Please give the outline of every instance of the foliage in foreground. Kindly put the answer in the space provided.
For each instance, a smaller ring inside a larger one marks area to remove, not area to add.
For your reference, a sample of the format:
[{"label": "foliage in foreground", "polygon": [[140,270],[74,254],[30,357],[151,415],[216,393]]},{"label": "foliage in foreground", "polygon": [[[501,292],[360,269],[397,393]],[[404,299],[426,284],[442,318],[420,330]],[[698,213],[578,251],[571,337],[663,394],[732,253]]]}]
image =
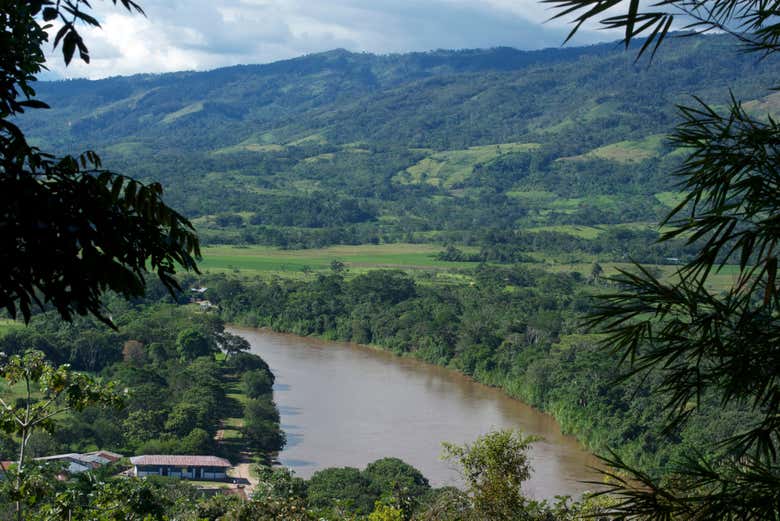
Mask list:
[{"label": "foliage in foreground", "polygon": [[[242,342],[224,330],[223,322],[215,316],[194,311],[189,307],[165,304],[129,306],[118,298],[109,304],[118,332],[93,319],[79,319],[68,325],[54,313],[37,314],[26,328],[16,329],[0,338],[0,351],[10,355],[21,355],[30,350],[42,351],[55,364],[70,363],[72,369],[100,377],[103,382],[112,381],[127,391],[124,407],[120,409],[85,407],[62,418],[57,428],[38,432],[32,436],[33,457],[63,452],[105,449],[125,454],[148,453],[211,453],[218,449],[213,440],[222,419],[233,418],[242,421],[240,443],[261,453],[277,450],[284,444],[284,436],[279,426],[279,415],[271,393],[273,377],[267,364],[260,357],[241,351]],[[13,387],[3,386],[0,395],[15,396]],[[233,355],[217,356],[224,348],[235,350]],[[0,456],[10,456],[0,446]],[[228,456],[239,449],[229,447]],[[246,404],[235,397],[247,397]]]},{"label": "foliage in foreground", "polygon": [[[531,474],[526,454],[532,440],[512,431],[499,431],[484,435],[471,444],[461,446],[445,444],[445,455],[457,465],[467,486],[466,492],[450,487],[434,489],[417,469],[396,458],[385,458],[371,463],[363,470],[346,467],[323,469],[307,480],[298,478],[287,468],[261,466],[257,467],[260,483],[249,502],[234,495],[205,496],[189,483],[167,478],[132,478],[112,476],[119,468],[92,471],[77,475],[66,481],[55,479],[58,469],[35,465],[23,491],[26,501],[24,519],[39,521],[135,520],[158,521],[177,519],[184,521],[322,521],[571,521],[604,512],[605,501],[586,498],[579,502],[571,502],[570,498],[557,498],[554,503],[533,500],[523,495],[522,484]],[[0,485],[0,505],[5,506],[14,498],[12,483],[5,479]],[[13,509],[0,511],[0,520],[12,520]]]},{"label": "foliage in foreground", "polygon": [[[637,274],[624,272],[615,279],[621,290],[603,296],[589,323],[606,335],[602,345],[626,364],[634,376],[656,375],[652,390],[664,398],[667,432],[691,421],[708,396],[725,408],[735,405],[751,411],[754,417],[731,436],[721,435],[714,451],[694,450],[673,462],[669,471],[661,475],[648,474],[615,456],[606,459],[614,469],[615,485],[608,491],[621,499],[613,511],[619,518],[720,520],[725,519],[754,520],[777,519],[780,514],[780,333],[780,281],[777,276],[780,230],[780,127],[773,118],[759,119],[750,115],[733,95],[726,110],[717,110],[700,100],[692,107],[681,107],[682,120],[670,140],[690,153],[675,173],[686,196],[664,221],[672,227],[661,239],[683,238],[690,243],[701,241],[696,256],[679,269],[671,280],[662,281],[642,267]],[[742,0],[715,0],[711,2],[672,0],[658,3],[648,9],[634,1],[606,0],[547,0],[559,9],[556,16],[575,16],[573,35],[584,21],[601,17],[604,9],[619,6],[623,12],[600,20],[607,27],[624,29],[626,47],[640,34],[650,33],[639,52],[657,50],[677,16],[690,23],[689,28],[702,31],[719,30],[736,37],[745,50],[770,55],[780,50],[780,26],[777,22],[777,4]],[[729,258],[739,263],[738,273],[727,290],[715,294],[706,284]]]},{"label": "foliage in foreground", "polygon": [[[70,62],[76,50],[82,60],[89,63],[89,52],[77,28],[78,24],[99,26],[98,20],[89,15],[89,3],[78,0],[49,1],[41,0],[19,0],[0,4],[0,131],[0,305],[14,318],[18,313],[28,322],[35,306],[52,305],[66,321],[77,315],[91,314],[110,324],[101,298],[108,289],[131,299],[144,294],[147,270],[155,273],[170,291],[180,288],[173,276],[177,267],[197,271],[199,242],[189,221],[162,201],[162,186],[158,183],[144,184],[134,179],[104,169],[98,155],[91,151],[75,156],[56,157],[28,144],[24,134],[11,119],[29,109],[49,108],[36,95],[33,85],[46,60],[43,48],[48,41],[52,21],[59,19],[62,24],[54,40],[54,46],[60,45],[66,63]],[[130,0],[119,0],[126,9],[140,11],[140,7]]]}]

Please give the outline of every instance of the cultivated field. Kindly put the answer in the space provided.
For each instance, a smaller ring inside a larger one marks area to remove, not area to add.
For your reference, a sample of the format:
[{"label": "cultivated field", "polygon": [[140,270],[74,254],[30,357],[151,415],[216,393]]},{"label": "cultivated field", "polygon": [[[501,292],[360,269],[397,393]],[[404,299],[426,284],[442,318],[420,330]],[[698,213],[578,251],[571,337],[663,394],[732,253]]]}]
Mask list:
[{"label": "cultivated field", "polygon": [[[435,255],[444,248],[431,244],[388,244],[380,245],[338,246],[319,249],[287,250],[263,246],[242,247],[232,246],[211,246],[203,249],[203,260],[200,265],[203,271],[214,273],[222,272],[235,273],[245,276],[304,278],[314,273],[329,270],[333,261],[343,262],[353,276],[374,269],[399,269],[424,276],[433,275],[439,283],[471,280],[468,270],[476,267],[478,262],[448,262],[437,260]],[[539,261],[522,264],[528,267],[554,272],[578,272],[587,277],[590,273],[594,262],[599,260],[594,256],[581,253],[566,255],[552,255],[541,252],[531,252],[527,255]],[[711,288],[715,290],[725,289],[733,282],[737,272],[736,266],[725,266],[720,272],[712,275]],[[625,262],[600,262],[607,277],[617,274],[618,269],[629,270],[633,268],[632,264]],[[677,267],[672,265],[648,265],[662,276],[671,276]],[[476,248],[460,248],[467,253],[477,252]]]},{"label": "cultivated field", "polygon": [[243,247],[227,246],[217,246],[204,248],[201,269],[214,272],[225,271],[237,271],[245,274],[276,273],[288,276],[313,271],[329,270],[333,261],[343,262],[350,270],[359,272],[377,268],[394,268],[406,270],[447,270],[472,267],[478,264],[471,262],[447,262],[436,260],[435,255],[442,250],[441,246],[426,244],[389,244],[383,245],[338,246],[319,249],[287,250],[262,246]]}]

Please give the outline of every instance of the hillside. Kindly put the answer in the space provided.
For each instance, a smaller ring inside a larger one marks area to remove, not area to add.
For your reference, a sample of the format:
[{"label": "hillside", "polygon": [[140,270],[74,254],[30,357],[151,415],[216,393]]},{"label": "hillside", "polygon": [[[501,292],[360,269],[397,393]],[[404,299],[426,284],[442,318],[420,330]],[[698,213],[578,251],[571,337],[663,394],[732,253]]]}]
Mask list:
[{"label": "hillside", "polygon": [[562,232],[578,235],[573,226],[591,226],[590,238],[623,223],[634,231],[649,228],[676,198],[669,173],[680,160],[681,153],[668,147],[663,137],[676,123],[675,103],[692,103],[691,94],[718,105],[730,89],[756,113],[777,111],[778,96],[763,97],[780,70],[777,59],[761,62],[738,51],[725,37],[672,38],[652,64],[613,44],[527,52],[506,48],[379,56],[338,50],[265,65],[238,66],[210,71],[40,83],[37,91],[54,109],[31,113],[21,121],[36,143],[63,151],[98,150],[112,168],[142,178],[163,181],[169,202],[195,220],[206,242],[268,244],[291,247],[412,240],[474,242],[474,232],[488,229]]}]

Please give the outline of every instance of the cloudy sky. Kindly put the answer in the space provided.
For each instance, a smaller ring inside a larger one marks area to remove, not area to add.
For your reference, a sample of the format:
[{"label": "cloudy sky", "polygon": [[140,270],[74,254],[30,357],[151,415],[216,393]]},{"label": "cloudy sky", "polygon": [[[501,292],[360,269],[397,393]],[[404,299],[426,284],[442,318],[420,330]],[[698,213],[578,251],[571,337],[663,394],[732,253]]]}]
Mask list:
[{"label": "cloudy sky", "polygon": [[[93,58],[89,66],[74,61],[67,70],[56,56],[49,60],[50,77],[101,77],[146,72],[208,69],[235,64],[264,63],[337,48],[380,53],[503,46],[531,49],[560,46],[567,33],[567,26],[561,22],[544,23],[553,13],[536,0],[139,0],[148,17],[128,13],[104,0],[92,3],[103,29],[82,31]],[[574,40],[577,45],[615,39],[617,35],[598,31],[582,31]]]}]

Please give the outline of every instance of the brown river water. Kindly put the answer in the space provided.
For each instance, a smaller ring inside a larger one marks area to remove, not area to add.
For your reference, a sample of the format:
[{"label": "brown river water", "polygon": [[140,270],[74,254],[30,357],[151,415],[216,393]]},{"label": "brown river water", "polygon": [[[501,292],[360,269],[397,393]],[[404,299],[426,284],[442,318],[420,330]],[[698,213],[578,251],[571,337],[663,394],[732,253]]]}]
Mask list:
[{"label": "brown river water", "polygon": [[524,486],[527,495],[540,499],[550,499],[557,495],[577,496],[594,487],[581,481],[600,480],[598,473],[590,468],[598,463],[573,437],[563,435],[553,418],[509,397],[499,390],[477,383],[454,371],[362,346],[245,328],[230,328],[250,341],[253,352],[265,359],[275,375],[274,398],[280,410],[282,427],[287,437],[287,445],[279,456],[280,463],[293,469],[298,476],[309,478],[313,472],[327,467],[350,466],[361,468],[372,461],[387,456],[397,457],[419,469],[434,486],[462,485],[457,473],[451,465],[440,460],[441,442],[466,443],[491,430],[502,428],[515,428],[526,434],[541,436],[544,440],[534,444],[531,455],[533,476]]}]

